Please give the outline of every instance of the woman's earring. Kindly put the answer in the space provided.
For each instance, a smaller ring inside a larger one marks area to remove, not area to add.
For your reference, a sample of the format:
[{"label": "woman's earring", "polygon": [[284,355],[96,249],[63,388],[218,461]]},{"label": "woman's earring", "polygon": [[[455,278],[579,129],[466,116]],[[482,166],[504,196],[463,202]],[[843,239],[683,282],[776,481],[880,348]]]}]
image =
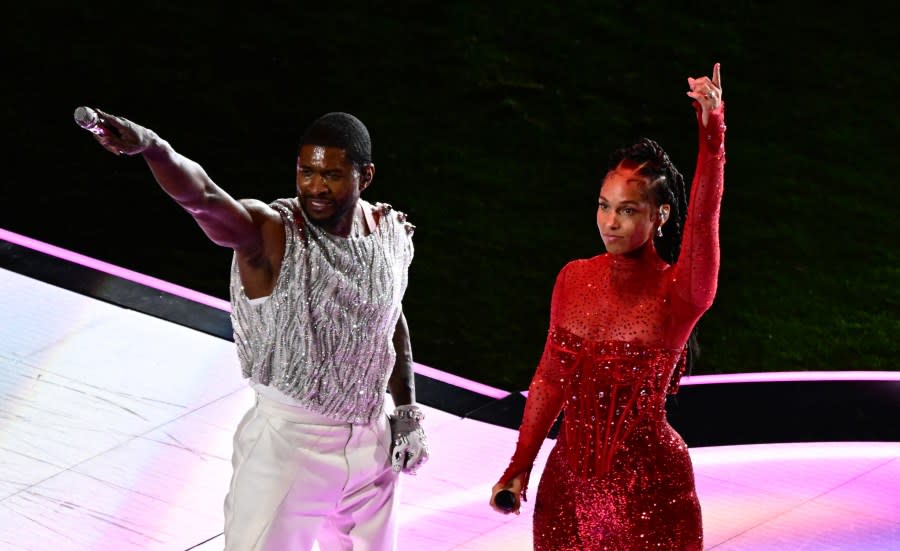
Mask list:
[{"label": "woman's earring", "polygon": [[662,225],[658,226],[657,231],[656,233],[658,237],[662,237],[663,236]]}]

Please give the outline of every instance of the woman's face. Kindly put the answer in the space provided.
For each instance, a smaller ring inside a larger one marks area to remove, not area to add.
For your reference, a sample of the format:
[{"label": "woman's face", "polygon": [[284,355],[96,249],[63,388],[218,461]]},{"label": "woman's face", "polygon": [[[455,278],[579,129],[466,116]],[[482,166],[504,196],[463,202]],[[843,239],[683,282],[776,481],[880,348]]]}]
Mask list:
[{"label": "woman's face", "polygon": [[660,217],[659,209],[650,201],[647,192],[647,181],[632,169],[618,167],[607,175],[601,188],[597,216],[597,225],[607,252],[611,254],[626,254],[637,250],[650,240],[659,223]]}]

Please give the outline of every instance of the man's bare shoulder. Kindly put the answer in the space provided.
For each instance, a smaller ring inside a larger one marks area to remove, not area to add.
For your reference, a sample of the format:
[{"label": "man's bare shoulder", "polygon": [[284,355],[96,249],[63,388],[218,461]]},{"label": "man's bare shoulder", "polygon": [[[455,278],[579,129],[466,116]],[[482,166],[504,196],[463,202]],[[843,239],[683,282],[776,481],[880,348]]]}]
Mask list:
[{"label": "man's bare shoulder", "polygon": [[249,214],[254,221],[258,224],[269,222],[275,222],[280,223],[281,216],[276,209],[269,204],[257,199],[240,199],[239,201]]},{"label": "man's bare shoulder", "polygon": [[258,229],[261,240],[258,247],[249,248],[244,250],[236,250],[243,283],[246,289],[252,289],[254,293],[268,293],[280,268],[286,241],[285,228],[281,213],[272,205],[256,199],[239,199],[240,204],[244,207]]}]

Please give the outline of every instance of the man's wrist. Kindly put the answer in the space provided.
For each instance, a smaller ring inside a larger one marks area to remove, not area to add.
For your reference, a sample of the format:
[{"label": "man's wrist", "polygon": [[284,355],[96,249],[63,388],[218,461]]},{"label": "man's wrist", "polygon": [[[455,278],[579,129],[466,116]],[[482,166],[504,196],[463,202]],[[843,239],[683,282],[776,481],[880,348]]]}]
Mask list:
[{"label": "man's wrist", "polygon": [[146,144],[141,153],[147,160],[154,161],[160,161],[172,156],[173,151],[169,143],[161,138],[160,136],[151,130],[145,129],[147,133],[145,140]]},{"label": "man's wrist", "polygon": [[396,406],[393,415],[398,418],[408,418],[419,422],[425,418],[425,414],[417,404],[413,403],[411,404],[405,404]]}]

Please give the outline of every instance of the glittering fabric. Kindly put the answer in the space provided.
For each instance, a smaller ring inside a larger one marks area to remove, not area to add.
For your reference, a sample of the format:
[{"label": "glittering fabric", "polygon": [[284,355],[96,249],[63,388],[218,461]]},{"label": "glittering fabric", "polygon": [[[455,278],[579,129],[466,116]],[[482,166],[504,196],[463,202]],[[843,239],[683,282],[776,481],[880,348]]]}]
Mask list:
[{"label": "glittering fabric", "polygon": [[407,285],[408,271],[414,252],[412,241],[413,226],[406,222],[406,216],[385,204],[377,204],[374,208],[379,215],[376,229],[369,236],[347,238],[335,236],[310,223],[295,199],[281,199],[271,205],[282,215],[286,234],[285,254],[274,290],[267,300],[250,302],[242,288],[237,263],[232,261],[231,278],[232,318],[235,341],[243,375],[255,382],[273,387],[315,412],[337,420],[352,423],[368,423],[382,412],[388,377],[395,361],[392,337],[401,312],[401,301]]},{"label": "glittering fabric", "polygon": [[692,550],[702,549],[702,524],[689,453],[683,440],[666,420],[665,394],[675,392],[684,369],[685,344],[698,319],[711,305],[715,294],[719,262],[718,223],[724,177],[724,105],[710,116],[708,127],[700,127],[700,145],[680,257],[672,267],[659,258],[651,241],[635,254],[599,256],[566,264],[557,278],[552,297],[550,327],[543,355],[531,384],[515,453],[500,482],[505,483],[521,473],[529,474],[535,458],[555,419],[563,412],[560,433],[541,478],[534,509],[534,547],[536,551],[637,550],[643,549]]}]

